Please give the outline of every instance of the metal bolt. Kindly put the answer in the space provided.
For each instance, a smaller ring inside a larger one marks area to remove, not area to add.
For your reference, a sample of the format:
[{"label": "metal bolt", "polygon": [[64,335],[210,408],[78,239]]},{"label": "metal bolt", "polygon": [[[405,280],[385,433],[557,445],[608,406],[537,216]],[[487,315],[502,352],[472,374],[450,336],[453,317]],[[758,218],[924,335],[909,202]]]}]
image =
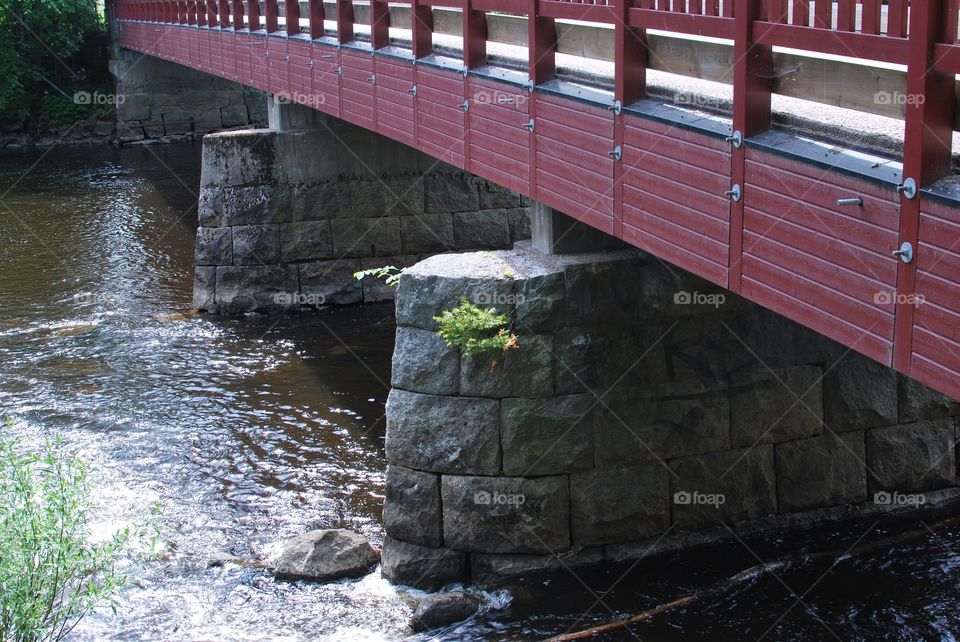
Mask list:
[{"label": "metal bolt", "polygon": [[725,192],[725,195],[731,198],[734,202],[739,202],[742,196],[740,184],[734,184],[731,189]]},{"label": "metal bolt", "polygon": [[607,109],[613,111],[615,115],[620,115],[622,111],[622,106],[621,101],[615,100]]},{"label": "metal bolt", "polygon": [[417,86],[415,85],[410,89],[409,88],[408,93],[414,96],[418,95],[417,94]]},{"label": "metal bolt", "polygon": [[731,133],[733,134],[724,138],[726,142],[732,143],[734,148],[740,148],[743,143],[743,137],[741,132],[738,130]]},{"label": "metal bolt", "polygon": [[892,256],[899,259],[905,263],[911,263],[913,256],[913,249],[911,243],[907,242],[903,242],[898,250],[892,251]]},{"label": "metal bolt", "polygon": [[898,192],[908,199],[911,199],[915,197],[917,192],[917,184],[913,178],[906,178],[903,183],[896,188]]},{"label": "metal bolt", "polygon": [[617,145],[612,151],[608,152],[608,156],[613,157],[617,161],[621,160],[622,153],[621,146]]},{"label": "metal bolt", "polygon": [[532,134],[534,131],[535,127],[535,123],[534,119],[530,118],[528,122],[521,125],[522,127],[527,128]]},{"label": "metal bolt", "polygon": [[836,201],[837,206],[863,206],[863,199],[860,197],[852,197],[850,198],[841,198]]}]

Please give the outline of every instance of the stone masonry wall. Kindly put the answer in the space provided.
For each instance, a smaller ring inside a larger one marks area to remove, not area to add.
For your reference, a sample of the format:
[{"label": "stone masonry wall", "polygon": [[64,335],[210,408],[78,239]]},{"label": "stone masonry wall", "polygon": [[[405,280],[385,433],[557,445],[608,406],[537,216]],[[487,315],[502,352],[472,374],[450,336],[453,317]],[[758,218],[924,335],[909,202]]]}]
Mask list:
[{"label": "stone masonry wall", "polygon": [[[519,247],[513,251],[436,256],[415,265],[402,276],[396,300],[397,326],[391,390],[387,407],[384,575],[395,582],[431,588],[455,581],[492,585],[518,574],[641,557],[648,553],[730,535],[725,525],[740,529],[780,528],[934,501],[939,490],[957,485],[957,403],[800,326],[635,251],[605,255],[544,256]],[[520,347],[504,356],[465,357],[438,337],[433,317],[463,296],[510,314]]]},{"label": "stone masonry wall", "polygon": [[354,272],[387,265],[407,267],[430,255],[453,250],[510,248],[517,239],[529,238],[529,206],[519,195],[428,157],[415,150],[339,120],[327,118],[317,128],[299,131],[246,130],[209,135],[204,138],[194,303],[198,309],[226,313],[287,310],[307,306],[391,300],[395,291],[376,278],[354,279]]},{"label": "stone masonry wall", "polygon": [[187,138],[225,129],[249,126],[265,126],[267,119],[267,95],[260,92],[246,89],[241,85],[197,70],[149,56],[119,49],[116,58],[110,62],[110,71],[116,79],[116,140],[123,143]]}]

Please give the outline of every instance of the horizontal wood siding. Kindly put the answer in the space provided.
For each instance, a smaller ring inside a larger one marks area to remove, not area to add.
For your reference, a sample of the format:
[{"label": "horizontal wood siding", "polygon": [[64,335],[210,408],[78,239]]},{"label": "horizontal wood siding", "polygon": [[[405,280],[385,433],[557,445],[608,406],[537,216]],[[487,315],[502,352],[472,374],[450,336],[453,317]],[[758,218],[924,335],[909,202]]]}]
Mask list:
[{"label": "horizontal wood siding", "polygon": [[608,154],[613,148],[613,113],[603,109],[557,97],[535,93],[536,198],[550,206],[609,234],[614,232],[613,183],[614,159]]},{"label": "horizontal wood siding", "polygon": [[924,200],[922,204],[918,246],[916,254],[917,274],[916,295],[917,305],[914,312],[913,349],[911,360],[911,375],[955,398],[960,398],[960,284],[960,211],[935,201]]},{"label": "horizontal wood siding", "polygon": [[524,126],[529,120],[530,93],[525,89],[471,77],[468,81],[469,110],[467,116],[469,124],[470,171],[494,182],[524,194],[530,194],[530,131]]},{"label": "horizontal wood siding", "polygon": [[354,50],[342,49],[340,55],[340,63],[342,71],[340,82],[341,116],[344,119],[371,130],[375,130],[374,86],[369,79],[374,73],[373,57],[368,53]]},{"label": "horizontal wood siding", "polygon": [[463,77],[459,74],[418,65],[415,71],[417,93],[415,102],[417,111],[417,147],[433,157],[461,168],[465,166],[465,120],[466,114],[461,106],[463,102]]},{"label": "horizontal wood siding", "polygon": [[416,122],[414,97],[411,91],[414,86],[414,70],[411,62],[391,58],[377,57],[375,63],[376,79],[375,90],[377,114],[377,131],[382,134],[412,147],[416,144]]},{"label": "horizontal wood siding", "polygon": [[337,73],[340,63],[339,51],[334,47],[311,42],[311,55],[314,62],[312,70],[312,89],[318,100],[318,109],[336,117],[340,117],[340,77]]},{"label": "horizontal wood siding", "polygon": [[[898,204],[894,190],[769,153],[748,149],[745,180],[742,273],[742,293],[747,297],[879,361],[891,364],[897,263],[890,252],[898,246]],[[864,206],[836,206],[837,198],[863,197]]]},{"label": "horizontal wood siding", "polygon": [[623,236],[625,240],[721,286],[728,285],[730,205],[724,193],[729,187],[730,158],[729,145],[717,139],[653,122],[628,117],[624,122],[623,167]]}]

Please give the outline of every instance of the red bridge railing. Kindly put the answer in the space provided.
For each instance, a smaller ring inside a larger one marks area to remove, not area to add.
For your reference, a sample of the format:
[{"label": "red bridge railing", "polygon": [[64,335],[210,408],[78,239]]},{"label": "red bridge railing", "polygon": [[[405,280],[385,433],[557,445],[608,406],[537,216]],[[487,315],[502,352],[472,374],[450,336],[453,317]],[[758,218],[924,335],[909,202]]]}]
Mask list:
[{"label": "red bridge railing", "polygon": [[[956,74],[960,74],[960,0],[418,0],[394,3],[308,0],[112,0],[109,14],[122,23],[136,23],[125,46],[197,67],[206,59],[226,76],[271,92],[328,92],[324,110],[432,153],[449,152],[447,161],[537,198],[585,221],[838,339],[859,351],[960,397],[960,206],[937,204],[922,191],[950,173],[956,110]],[[920,190],[917,196],[853,182],[843,172],[807,173],[793,161],[776,164],[762,148],[728,142],[733,138],[750,142],[771,129],[771,99],[776,75],[774,46],[889,64],[906,70],[903,153],[897,180],[913,179]],[[625,118],[628,107],[647,96],[648,30],[722,39],[732,46],[732,138],[707,138]],[[330,46],[351,43],[367,28],[374,51],[390,45],[390,7],[397,4],[410,6],[409,46],[414,59],[428,57],[434,50],[434,8],[451,7],[462,11],[462,66],[471,71],[487,64],[488,12],[526,16],[527,74],[534,93],[520,87],[492,88],[482,75],[441,72],[408,61],[369,55],[369,48]],[[557,76],[558,19],[600,23],[613,32],[614,80],[610,105],[568,100],[541,86]],[[865,300],[866,282],[912,296],[921,285],[938,299],[919,308],[908,298]],[[872,204],[857,215],[832,203],[857,190]],[[922,251],[913,263],[892,260],[889,253],[905,241]],[[504,101],[464,107],[473,92],[492,92]],[[810,258],[824,242],[845,255]],[[723,199],[723,190],[735,185],[744,189],[745,198]],[[776,221],[778,234],[767,238],[757,222]],[[810,208],[804,220],[791,220],[791,208]],[[837,233],[821,224],[824,215],[837,224]],[[948,384],[936,384],[946,371],[953,373]],[[944,229],[957,230],[956,238],[944,238]],[[784,196],[786,182],[798,187]]]}]

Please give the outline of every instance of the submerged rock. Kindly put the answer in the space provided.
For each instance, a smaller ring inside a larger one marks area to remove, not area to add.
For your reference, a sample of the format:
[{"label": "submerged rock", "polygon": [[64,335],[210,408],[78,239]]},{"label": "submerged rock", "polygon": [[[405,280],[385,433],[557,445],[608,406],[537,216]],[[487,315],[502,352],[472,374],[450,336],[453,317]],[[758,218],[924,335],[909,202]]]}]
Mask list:
[{"label": "submerged rock", "polygon": [[289,580],[302,579],[320,581],[330,581],[344,578],[361,576],[369,571],[380,559],[379,553],[360,535],[344,529],[326,529],[312,531],[294,538],[284,549],[277,563],[275,574],[275,578]]},{"label": "submerged rock", "polygon": [[471,617],[478,612],[483,603],[481,598],[465,591],[453,591],[445,593],[430,595],[422,600],[412,617],[411,623],[415,632],[426,631],[462,621]]},{"label": "submerged rock", "polygon": [[214,552],[207,560],[207,568],[221,567],[228,564],[231,564],[247,568],[258,569],[273,569],[270,565],[258,560],[250,560],[238,557],[228,553],[222,552]]}]

